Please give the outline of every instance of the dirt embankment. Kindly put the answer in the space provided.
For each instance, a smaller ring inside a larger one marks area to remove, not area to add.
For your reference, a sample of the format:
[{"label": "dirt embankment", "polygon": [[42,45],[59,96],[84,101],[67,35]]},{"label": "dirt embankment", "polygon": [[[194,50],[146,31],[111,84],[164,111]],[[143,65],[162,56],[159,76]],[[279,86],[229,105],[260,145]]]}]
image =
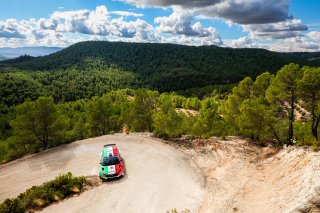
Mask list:
[{"label": "dirt embankment", "polygon": [[314,152],[308,148],[290,147],[280,150],[270,147],[261,148],[249,143],[245,140],[230,136],[228,141],[224,141],[213,138],[206,141],[202,140],[189,140],[189,146],[180,146],[180,148],[192,158],[201,168],[206,178],[206,189],[199,213],[224,212],[268,213],[299,212],[320,212],[318,208],[320,203],[320,152]]}]

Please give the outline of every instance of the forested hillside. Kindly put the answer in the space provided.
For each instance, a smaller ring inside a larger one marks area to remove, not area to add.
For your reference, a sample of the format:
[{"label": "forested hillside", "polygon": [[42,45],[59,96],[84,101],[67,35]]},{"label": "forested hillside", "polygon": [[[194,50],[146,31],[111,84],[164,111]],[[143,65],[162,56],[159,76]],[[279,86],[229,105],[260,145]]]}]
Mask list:
[{"label": "forested hillside", "polygon": [[[318,144],[318,135],[320,119],[319,110],[319,97],[320,86],[319,79],[320,53],[279,53],[258,49],[234,49],[211,46],[194,47],[165,44],[145,44],[114,42],[84,42],[72,46],[49,56],[39,57],[24,56],[0,63],[0,148],[2,159],[10,160],[41,149],[81,139],[120,131],[123,126],[127,126],[134,131],[151,131],[160,136],[173,137],[185,134],[190,134],[201,137],[232,135],[240,135],[253,138],[257,141],[275,139],[278,144],[289,143],[295,136],[303,144]],[[48,114],[47,123],[43,124],[43,110],[47,110]],[[190,116],[180,112],[186,109],[195,110]],[[295,114],[300,114],[299,120],[295,120]],[[284,66],[292,61],[297,63]],[[46,132],[41,128],[46,125]],[[176,108],[185,108],[180,111]]]},{"label": "forested hillside", "polygon": [[34,58],[30,57],[23,57],[16,59],[7,61],[1,65],[3,69],[8,67],[25,70],[39,70],[43,71],[64,70],[72,68],[79,70],[104,70],[110,67],[117,68],[137,74],[146,84],[149,88],[161,91],[183,90],[188,88],[208,86],[214,84],[222,84],[235,83],[247,76],[255,77],[265,71],[274,73],[286,64],[293,62],[302,65],[311,65],[316,66],[320,65],[320,60],[308,60],[320,57],[320,53],[293,53],[289,54],[272,52],[261,49],[240,49],[224,48],[213,46],[203,46],[197,47],[166,44],[132,43],[97,41],[79,43],[54,54],[47,56]]},{"label": "forested hillside", "polygon": [[[28,100],[21,104],[10,108],[8,113],[0,113],[0,160],[12,160],[25,154],[34,152],[61,144],[85,138],[108,134],[115,132],[120,132],[123,127],[129,127],[130,131],[143,132],[152,132],[157,136],[171,139],[185,134],[204,138],[216,136],[238,135],[251,138],[257,142],[262,143],[266,141],[273,142],[279,145],[286,144],[311,145],[317,148],[319,144],[320,106],[320,68],[306,66],[302,67],[296,64],[289,64],[280,69],[275,75],[268,72],[263,73],[254,79],[249,77],[244,78],[231,92],[227,97],[217,94],[201,99],[194,97],[187,98],[176,93],[161,93],[146,89],[138,89],[134,90],[128,89],[112,91],[101,96],[88,99],[82,99],[72,102],[56,103],[52,97],[40,97],[34,101]],[[79,92],[75,86],[75,94]]]}]

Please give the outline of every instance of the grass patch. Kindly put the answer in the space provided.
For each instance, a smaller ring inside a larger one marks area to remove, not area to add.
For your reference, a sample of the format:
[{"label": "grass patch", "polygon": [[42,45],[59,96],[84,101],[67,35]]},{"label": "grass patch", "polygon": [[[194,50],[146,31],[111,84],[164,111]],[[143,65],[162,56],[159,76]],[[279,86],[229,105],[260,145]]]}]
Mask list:
[{"label": "grass patch", "polygon": [[56,177],[53,181],[46,182],[39,186],[34,186],[22,193],[18,197],[11,199],[6,199],[0,206],[0,213],[10,213],[14,212],[17,213],[24,212],[30,209],[40,209],[49,205],[54,202],[64,199],[69,196],[80,193],[83,189],[83,186],[85,182],[85,177],[74,177],[69,171],[69,173]]}]

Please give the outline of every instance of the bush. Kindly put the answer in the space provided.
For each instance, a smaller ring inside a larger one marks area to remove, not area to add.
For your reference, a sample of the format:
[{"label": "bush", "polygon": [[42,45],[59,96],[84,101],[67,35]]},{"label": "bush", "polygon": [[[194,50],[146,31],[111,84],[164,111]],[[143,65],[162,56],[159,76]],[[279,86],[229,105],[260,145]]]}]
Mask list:
[{"label": "bush", "polygon": [[70,172],[66,174],[58,176],[53,180],[45,183],[40,186],[34,186],[22,193],[15,199],[7,199],[4,203],[0,204],[0,212],[15,212],[19,213],[20,212],[24,212],[28,209],[35,209],[49,205],[54,202],[64,198],[73,194],[81,192],[83,185],[84,181],[84,177],[73,177]]},{"label": "bush", "polygon": [[0,212],[3,213],[24,213],[25,211],[25,207],[22,202],[19,198],[14,198],[16,199],[6,199],[0,206]]}]

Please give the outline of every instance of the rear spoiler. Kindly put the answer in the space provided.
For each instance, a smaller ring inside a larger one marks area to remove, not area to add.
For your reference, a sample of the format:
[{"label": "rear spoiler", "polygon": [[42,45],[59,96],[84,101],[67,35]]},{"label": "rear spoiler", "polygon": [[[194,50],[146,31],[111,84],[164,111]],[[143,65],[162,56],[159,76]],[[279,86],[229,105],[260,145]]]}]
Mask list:
[{"label": "rear spoiler", "polygon": [[108,144],[104,145],[104,147],[112,146],[116,146],[116,144]]}]

